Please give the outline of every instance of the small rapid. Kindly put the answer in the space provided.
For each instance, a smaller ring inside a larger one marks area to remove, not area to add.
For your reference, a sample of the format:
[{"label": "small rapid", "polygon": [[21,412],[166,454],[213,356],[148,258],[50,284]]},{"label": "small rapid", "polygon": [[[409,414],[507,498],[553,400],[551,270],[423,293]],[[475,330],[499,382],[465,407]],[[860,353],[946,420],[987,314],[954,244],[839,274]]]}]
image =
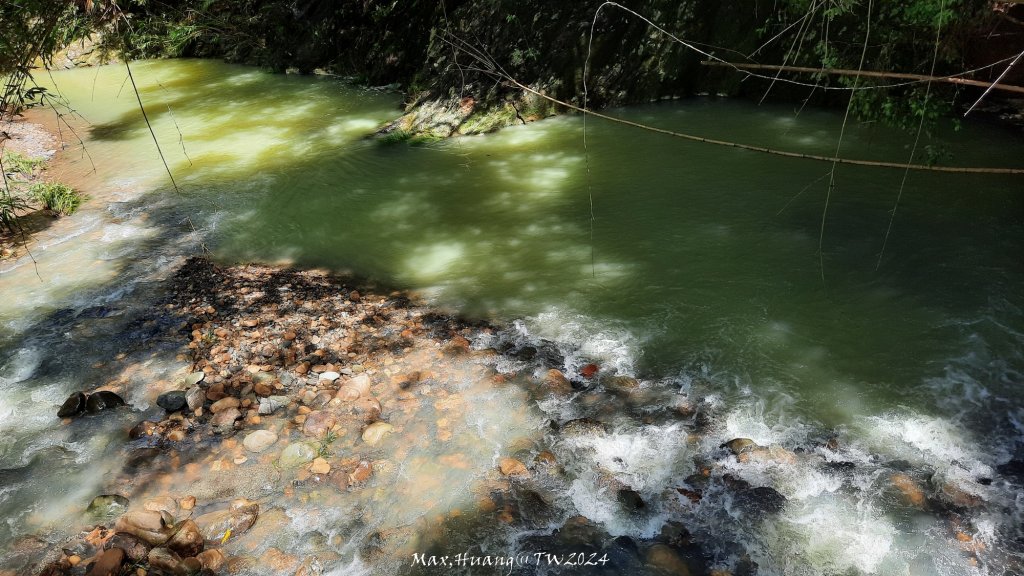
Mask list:
[{"label": "small rapid", "polygon": [[[504,574],[557,574],[566,568],[539,554],[605,559],[578,569],[607,573],[998,575],[1021,571],[1024,470],[1024,304],[1020,301],[1023,200],[1014,177],[910,175],[884,252],[879,252],[903,174],[841,166],[822,232],[825,166],[688,143],[588,121],[586,149],[579,118],[559,117],[486,135],[416,146],[381,144],[364,136],[395,114],[396,96],[352,88],[334,79],[275,75],[203,60],[134,63],[141,94],[180,190],[172,189],[118,66],[53,73],[86,148],[69,142],[47,174],[90,195],[79,214],[49,222],[33,237],[32,254],[0,263],[0,561],[18,571],[63,546],[87,555],[77,536],[93,527],[85,508],[101,493],[128,496],[132,510],[160,498],[197,498],[196,511],[174,508],[181,518],[221,513],[238,497],[259,503],[259,517],[247,533],[221,543],[238,574],[438,573],[412,555],[521,558]],[[841,118],[829,112],[699,99],[613,111],[635,121],[775,148],[828,153]],[[1023,142],[995,127],[971,123],[934,139],[957,163],[1016,166]],[[891,160],[908,155],[906,136],[877,126],[850,126],[843,150],[855,157]],[[117,392],[128,406],[61,422],[55,413],[72,392]],[[361,375],[368,376],[383,438],[362,437],[366,405],[327,403]],[[162,394],[185,389],[198,369],[206,413],[171,419],[156,402]],[[236,428],[212,430],[213,388],[242,402]],[[321,455],[332,471],[321,474],[280,464],[287,450]],[[292,399],[277,412],[257,413],[259,384]],[[243,442],[256,429],[274,433],[272,448],[254,453]],[[334,422],[330,436],[310,437],[309,415]],[[161,431],[129,440],[127,432],[145,420]],[[298,267],[308,274],[236,265],[249,262]],[[190,260],[206,247],[216,264],[209,271]],[[52,111],[37,110],[31,120],[53,124]]]}]

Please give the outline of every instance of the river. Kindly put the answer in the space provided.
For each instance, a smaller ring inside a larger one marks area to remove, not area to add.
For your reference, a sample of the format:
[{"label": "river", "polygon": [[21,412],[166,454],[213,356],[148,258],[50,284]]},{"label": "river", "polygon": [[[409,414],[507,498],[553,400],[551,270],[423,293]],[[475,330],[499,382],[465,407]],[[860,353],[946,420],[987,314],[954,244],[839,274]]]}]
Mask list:
[{"label": "river", "polygon": [[[689,142],[596,119],[558,117],[489,134],[421,145],[387,145],[363,137],[397,114],[397,95],[351,88],[334,79],[276,75],[216,62],[180,60],[133,64],[141,95],[179,190],[171,187],[122,66],[56,72],[49,81],[76,111],[67,117],[86,145],[64,128],[69,145],[49,176],[73,183],[91,196],[80,212],[38,233],[32,260],[0,261],[0,478],[0,543],[70,525],[116,466],[121,433],[154,407],[144,381],[182,368],[170,352],[140,359],[139,389],[125,396],[135,410],[92,420],[88,429],[65,426],[53,415],[68,393],[105,382],[103,362],[121,352],[123,325],[151,301],[182,258],[208,246],[217,262],[262,262],[349,272],[421,294],[440,309],[509,326],[500,334],[473,339],[475,347],[515,348],[540,343],[557,348],[570,378],[594,361],[604,373],[635,376],[650,392],[640,404],[614,411],[615,400],[602,400],[609,434],[553,442],[570,478],[547,487],[559,521],[495,537],[489,549],[530,551],[530,539],[578,513],[613,537],[653,539],[668,519],[680,520],[703,545],[707,564],[738,571],[745,554],[760,566],[759,574],[1001,574],[1021,569],[1022,480],[1006,464],[1024,456],[1024,300],[1024,202],[1020,176],[910,173],[892,169],[838,166],[829,192],[830,164]],[[799,152],[831,155],[843,117],[831,111],[700,98],[610,111],[616,116],[670,130]],[[784,511],[753,522],[713,488],[693,507],[670,505],[661,491],[695,471],[694,459],[716,459],[721,470],[785,495]],[[512,393],[472,405],[473,420],[509,427],[472,453],[485,467],[503,442],[553,421],[591,415],[574,400],[536,402]],[[1024,144],[1018,134],[966,121],[959,131],[942,129],[922,143],[948,154],[945,164],[1020,167]],[[881,126],[850,123],[841,156],[906,162],[913,138]],[[936,502],[949,481],[984,501],[966,511],[909,506],[893,487],[893,475],[908,475]],[[650,503],[640,516],[608,504],[609,496],[589,474],[595,465],[612,471]],[[739,462],[718,446],[739,436],[798,455],[797,463]],[[682,399],[714,416],[700,434],[687,440],[690,423],[657,417]],[[309,532],[344,533],[340,519],[282,527],[283,547],[307,541]],[[338,573],[364,565],[353,548],[339,547]],[[962,547],[955,534],[966,532],[975,548]],[[53,124],[52,112],[39,110],[35,118]]]}]

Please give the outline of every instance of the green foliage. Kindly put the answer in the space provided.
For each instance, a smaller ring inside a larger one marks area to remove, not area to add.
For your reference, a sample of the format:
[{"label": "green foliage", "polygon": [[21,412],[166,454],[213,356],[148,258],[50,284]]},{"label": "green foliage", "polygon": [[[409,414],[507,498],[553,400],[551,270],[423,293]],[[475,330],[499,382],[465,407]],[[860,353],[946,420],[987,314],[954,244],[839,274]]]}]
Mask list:
[{"label": "green foliage", "polygon": [[17,220],[18,216],[17,212],[30,209],[30,205],[23,199],[7,190],[4,190],[0,192],[0,231],[6,231],[12,233],[16,232],[18,228]]},{"label": "green foliage", "polygon": [[19,153],[11,151],[4,151],[3,156],[2,163],[4,171],[11,176],[20,176],[22,180],[26,179],[32,175],[38,168],[45,166],[47,160],[40,158],[28,158]]},{"label": "green foliage", "polygon": [[75,212],[83,200],[82,195],[70,187],[61,183],[42,182],[32,185],[29,189],[29,195],[34,199],[42,204],[43,208],[59,215],[69,215]]},{"label": "green foliage", "polygon": [[332,456],[330,446],[338,439],[338,435],[332,431],[328,431],[326,435],[321,439],[317,449],[317,456],[323,458],[328,458]]}]

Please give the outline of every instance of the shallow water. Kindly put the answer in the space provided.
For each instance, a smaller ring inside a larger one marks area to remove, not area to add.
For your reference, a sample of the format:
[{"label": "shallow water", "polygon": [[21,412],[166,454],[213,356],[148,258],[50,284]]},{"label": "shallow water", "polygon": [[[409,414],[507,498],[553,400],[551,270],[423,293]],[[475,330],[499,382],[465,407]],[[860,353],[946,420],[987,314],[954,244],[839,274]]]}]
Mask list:
[{"label": "shallow water", "polygon": [[[53,175],[88,190],[93,198],[80,213],[40,233],[34,259],[0,263],[0,330],[6,360],[0,372],[0,464],[13,478],[0,493],[3,541],[28,532],[36,515],[54,522],[101,486],[118,430],[139,417],[91,424],[97,432],[59,426],[53,414],[67,393],[110,378],[93,364],[119,352],[122,316],[145,303],[176,261],[205,243],[219,260],[281,262],[353,272],[421,292],[448,310],[512,323],[500,342],[555,342],[571,377],[592,360],[606,372],[637,375],[648,393],[631,414],[608,403],[589,411],[576,402],[529,403],[512,395],[486,418],[521,409],[526,420],[565,420],[598,412],[615,427],[609,436],[552,441],[574,477],[557,495],[561,512],[584,514],[614,536],[653,537],[667,518],[683,519],[690,531],[724,543],[712,552],[714,566],[735,567],[739,542],[767,574],[999,574],[1019,552],[1022,507],[1019,479],[1001,477],[994,467],[1022,454],[1024,317],[1021,296],[1024,206],[1020,177],[909,173],[883,254],[879,256],[904,172],[838,166],[822,229],[829,165],[681,141],[597,120],[575,118],[560,117],[487,135],[415,147],[381,145],[362,137],[395,114],[397,97],[349,88],[332,79],[269,75],[247,68],[194,60],[134,64],[144,102],[180,191],[171,189],[121,66],[55,73],[53,80],[81,117],[72,121],[87,140],[85,151],[74,145]],[[832,154],[842,118],[834,113],[701,99],[612,111],[624,118],[703,136],[816,154]],[[661,491],[695,471],[694,457],[706,457],[734,436],[809,453],[816,464],[742,464],[725,457],[718,464],[755,485],[771,485],[790,499],[782,515],[752,523],[713,490],[694,508],[674,506]],[[919,476],[957,477],[990,503],[966,522],[988,549],[977,565],[951,542],[949,519],[907,509],[890,493],[889,476],[903,468]],[[995,128],[970,123],[927,143],[944,147],[957,165],[1019,166],[1024,142]],[[911,141],[903,134],[861,124],[847,128],[843,156],[906,161]],[[612,504],[591,474],[600,467],[659,505],[648,515],[633,517]],[[660,413],[683,399],[715,415],[711,428],[692,440],[682,424],[636,417]],[[146,360],[158,375],[180,368],[170,357]],[[822,470],[828,461],[854,462],[854,471],[839,476]],[[830,436],[839,438],[838,454],[819,447]],[[73,478],[55,473],[68,467],[87,471]],[[85,314],[101,305],[116,312]],[[148,409],[141,392],[132,404]]]}]

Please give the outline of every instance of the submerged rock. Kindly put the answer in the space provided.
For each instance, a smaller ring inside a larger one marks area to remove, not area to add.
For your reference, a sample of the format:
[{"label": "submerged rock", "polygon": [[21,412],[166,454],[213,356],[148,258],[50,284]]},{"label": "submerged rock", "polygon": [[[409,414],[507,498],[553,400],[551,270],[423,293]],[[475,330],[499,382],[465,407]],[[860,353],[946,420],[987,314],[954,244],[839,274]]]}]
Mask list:
[{"label": "submerged rock", "polygon": [[281,454],[279,460],[280,466],[284,468],[293,468],[310,462],[317,456],[317,451],[315,447],[308,443],[301,442],[292,444],[285,448]]},{"label": "submerged rock", "polygon": [[394,431],[394,427],[390,424],[383,422],[376,422],[371,424],[363,431],[362,440],[366,443],[372,446],[378,443],[387,435]]},{"label": "submerged rock", "polygon": [[248,530],[256,522],[259,512],[259,504],[252,503],[225,510],[204,514],[194,519],[195,524],[204,538],[207,545],[219,545],[230,531],[228,538],[236,536]]},{"label": "submerged rock", "polygon": [[645,557],[646,564],[660,573],[675,576],[690,576],[691,570],[685,561],[670,547],[664,544],[654,544],[648,551]]},{"label": "submerged rock", "polygon": [[247,435],[243,441],[244,447],[251,452],[258,453],[262,452],[279,440],[277,434],[271,430],[258,430]]},{"label": "submerged rock", "polygon": [[206,400],[205,392],[198,386],[193,386],[186,391],[186,404],[189,410],[195,410],[203,406]]},{"label": "submerged rock", "polygon": [[733,501],[734,507],[739,508],[745,515],[758,519],[781,512],[785,507],[787,500],[785,496],[773,488],[769,487],[756,487],[742,490],[735,494]]},{"label": "submerged rock", "polygon": [[99,391],[88,396],[86,404],[86,408],[89,412],[93,413],[108,409],[126,405],[126,402],[118,394],[108,391]]},{"label": "submerged rock", "polygon": [[111,494],[97,496],[92,500],[87,508],[86,512],[95,518],[100,519],[111,519],[124,513],[127,509],[129,504],[129,500],[123,496]]},{"label": "submerged rock", "polygon": [[175,412],[183,410],[188,407],[187,397],[185,391],[170,391],[160,395],[157,400],[157,405],[162,408],[167,412]]},{"label": "submerged rock", "polygon": [[527,477],[531,475],[524,463],[516,459],[507,457],[501,459],[499,462],[499,469],[504,476],[514,476]]},{"label": "submerged rock", "polygon": [[85,412],[87,403],[86,395],[81,392],[77,392],[70,395],[65,401],[59,409],[57,415],[61,418],[68,418],[77,416]]},{"label": "submerged rock", "polygon": [[626,488],[627,489],[620,489],[617,493],[617,500],[627,511],[636,511],[645,507],[645,503],[639,493],[634,490]]},{"label": "submerged rock", "polygon": [[235,421],[236,421],[242,418],[241,412],[236,408],[232,407],[215,414],[211,420],[211,424],[216,432],[223,433],[233,429]]}]

